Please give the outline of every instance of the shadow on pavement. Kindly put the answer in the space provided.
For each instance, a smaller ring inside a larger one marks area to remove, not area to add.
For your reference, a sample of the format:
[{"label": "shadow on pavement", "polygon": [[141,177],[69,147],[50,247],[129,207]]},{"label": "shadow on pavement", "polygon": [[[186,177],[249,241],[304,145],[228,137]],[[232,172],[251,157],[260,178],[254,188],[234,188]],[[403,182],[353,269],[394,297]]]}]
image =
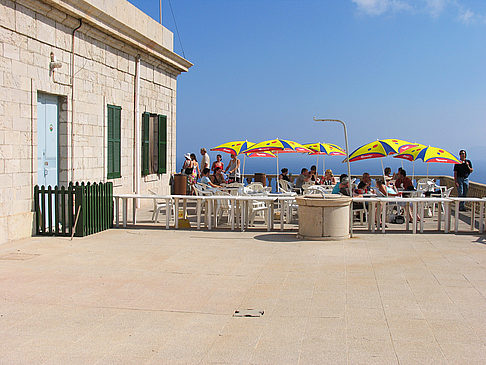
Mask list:
[{"label": "shadow on pavement", "polygon": [[271,233],[259,235],[255,236],[254,239],[257,240],[271,242],[303,242],[297,238],[297,234],[294,232],[290,233]]}]

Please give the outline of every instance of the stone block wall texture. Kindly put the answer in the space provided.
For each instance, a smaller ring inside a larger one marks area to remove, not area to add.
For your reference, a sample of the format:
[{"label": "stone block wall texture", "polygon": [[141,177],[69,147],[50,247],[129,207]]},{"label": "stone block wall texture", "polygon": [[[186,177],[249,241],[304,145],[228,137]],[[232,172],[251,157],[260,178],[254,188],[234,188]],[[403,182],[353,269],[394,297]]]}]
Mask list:
[{"label": "stone block wall texture", "polygon": [[[89,18],[89,12],[99,15],[100,11],[90,7],[90,1],[80,1],[88,15],[75,36],[74,49],[74,88],[71,87],[71,53],[73,29],[81,24],[75,12],[62,1],[0,0],[0,243],[29,236],[33,233],[33,188],[37,183],[37,93],[57,94],[59,102],[59,185],[74,181],[107,181],[107,103],[122,107],[121,122],[121,178],[113,180],[115,193],[134,192],[134,174],[142,174],[134,171],[134,139],[135,67],[137,54],[141,56],[139,114],[146,112],[166,115],[168,120],[167,143],[168,147],[167,174],[142,177],[141,187],[142,193],[150,189],[162,193],[169,193],[169,178],[176,168],[176,78],[190,63],[186,62],[180,69],[139,41],[130,42],[120,29],[112,29],[107,25],[102,29],[96,24],[97,18]],[[122,0],[111,0],[109,5],[121,4],[120,9],[136,10],[132,16],[140,18],[139,23],[149,22],[147,34],[162,39],[170,57],[172,37],[171,33]],[[51,76],[49,66],[51,51],[62,64]],[[160,28],[160,35],[152,30]]]}]

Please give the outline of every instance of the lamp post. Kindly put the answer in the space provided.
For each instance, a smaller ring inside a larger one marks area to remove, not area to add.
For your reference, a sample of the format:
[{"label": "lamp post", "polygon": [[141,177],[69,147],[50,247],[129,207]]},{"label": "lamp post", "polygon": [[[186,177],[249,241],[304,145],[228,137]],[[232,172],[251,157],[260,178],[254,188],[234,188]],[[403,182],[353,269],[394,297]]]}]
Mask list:
[{"label": "lamp post", "polygon": [[[343,125],[344,131],[345,142],[346,156],[349,183],[348,181],[348,189],[349,195],[352,199],[353,186],[353,183],[351,178],[351,174],[349,156],[349,148],[348,143],[347,128],[345,122],[335,119],[322,119],[314,117],[313,118],[314,121],[325,122],[337,122]],[[352,222],[353,224],[353,207],[351,203],[351,207],[350,228],[350,237],[354,236],[353,235]]]}]

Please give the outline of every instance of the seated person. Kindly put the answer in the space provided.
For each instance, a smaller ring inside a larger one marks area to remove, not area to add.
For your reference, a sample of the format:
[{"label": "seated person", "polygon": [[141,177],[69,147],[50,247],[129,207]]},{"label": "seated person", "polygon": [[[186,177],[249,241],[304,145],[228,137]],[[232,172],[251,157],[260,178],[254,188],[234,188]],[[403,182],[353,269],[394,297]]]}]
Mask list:
[{"label": "seated person", "polygon": [[302,187],[306,181],[307,182],[310,181],[310,175],[307,169],[308,168],[302,168],[301,173],[297,178],[295,184],[295,188],[300,189],[301,193],[302,191]]},{"label": "seated person", "polygon": [[386,184],[388,185],[389,182],[393,181],[394,178],[393,177],[391,174],[391,169],[390,167],[386,167],[384,170],[384,176]]},{"label": "seated person", "polygon": [[398,178],[400,171],[404,168],[400,167],[399,166],[397,173],[393,173],[392,177],[392,181],[393,180],[399,179]]},{"label": "seated person", "polygon": [[399,194],[397,190],[396,190],[394,186],[390,186],[386,185],[382,179],[375,180],[377,185],[376,194],[379,196],[398,196]]},{"label": "seated person", "polygon": [[[395,196],[399,196],[400,194],[396,189],[394,186],[385,185],[384,181],[380,179],[376,181],[377,185],[377,187],[376,192],[378,196],[387,196],[391,197]],[[411,208],[410,210],[409,208],[409,216],[410,222],[412,219]],[[403,207],[407,203],[398,203],[398,205]],[[417,214],[417,220],[421,221],[420,220],[420,219]]]},{"label": "seated person", "polygon": [[347,186],[347,181],[345,182],[344,180],[348,178],[348,175],[346,174],[341,174],[340,177],[340,182],[336,183],[332,191],[332,194],[339,194],[340,192],[341,187]]},{"label": "seated person", "polygon": [[321,184],[324,185],[334,185],[336,184],[336,180],[331,169],[327,169],[323,178],[321,181]]},{"label": "seated person", "polygon": [[370,176],[369,173],[365,172],[362,176],[358,185],[358,191],[361,191],[361,193],[367,193],[372,191],[373,190],[371,187],[372,181]]},{"label": "seated person", "polygon": [[221,184],[226,182],[225,178],[223,174],[223,171],[221,167],[216,167],[214,170],[213,179],[212,179],[215,184],[217,185],[221,185]]},{"label": "seated person", "polygon": [[215,184],[211,181],[209,176],[210,170],[209,168],[204,168],[202,171],[202,176],[200,182],[202,184],[208,185],[209,186],[213,188],[219,188],[220,186]]},{"label": "seated person", "polygon": [[290,182],[290,179],[288,175],[288,169],[286,168],[282,168],[281,170],[281,174],[279,176],[279,180],[284,180]]},{"label": "seated person", "polygon": [[309,173],[310,177],[310,181],[312,181],[317,185],[319,185],[321,180],[318,175],[317,172],[317,167],[314,165],[312,165],[310,170]]},{"label": "seated person", "polygon": [[395,187],[399,190],[401,189],[410,191],[415,189],[411,180],[411,179],[406,176],[406,171],[403,169],[399,169],[397,178],[395,182]]}]

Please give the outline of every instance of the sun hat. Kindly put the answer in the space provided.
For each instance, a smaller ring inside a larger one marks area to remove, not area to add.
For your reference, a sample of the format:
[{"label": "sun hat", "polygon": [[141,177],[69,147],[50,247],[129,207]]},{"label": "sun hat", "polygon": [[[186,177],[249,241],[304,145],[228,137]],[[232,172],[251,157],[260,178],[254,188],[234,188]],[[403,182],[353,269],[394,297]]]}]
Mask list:
[{"label": "sun hat", "polygon": [[184,156],[186,159],[190,159],[190,153],[185,153]]}]

